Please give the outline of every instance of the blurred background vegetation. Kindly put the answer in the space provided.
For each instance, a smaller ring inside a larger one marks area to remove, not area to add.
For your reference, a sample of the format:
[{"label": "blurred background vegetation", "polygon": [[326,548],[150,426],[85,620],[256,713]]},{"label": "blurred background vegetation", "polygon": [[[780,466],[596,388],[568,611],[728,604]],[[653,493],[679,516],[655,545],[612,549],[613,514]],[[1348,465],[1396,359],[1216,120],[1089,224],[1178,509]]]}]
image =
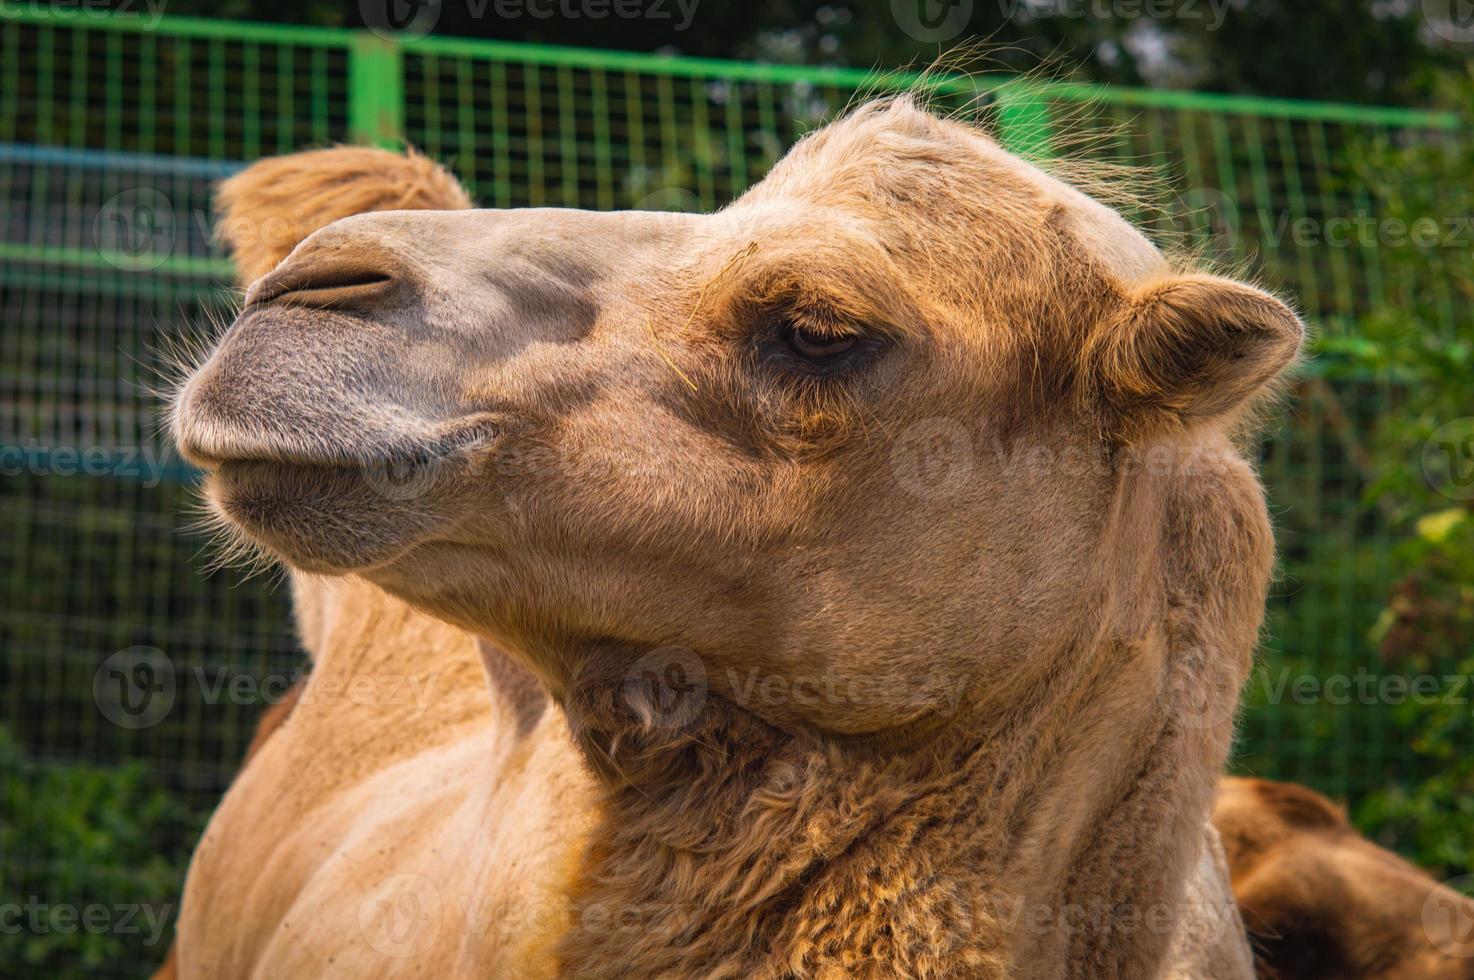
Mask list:
[{"label": "blurred background vegetation", "polygon": [[[1388,666],[1407,675],[1450,676],[1474,682],[1474,421],[1474,242],[1450,248],[1436,238],[1391,251],[1392,272],[1404,285],[1398,304],[1377,308],[1360,318],[1353,340],[1322,344],[1321,359],[1331,372],[1357,372],[1395,379],[1398,396],[1385,400],[1366,439],[1366,464],[1374,478],[1365,491],[1365,505],[1387,513],[1396,535],[1386,604],[1370,636]],[[1456,697],[1378,707],[1392,714],[1417,762],[1415,772],[1362,800],[1355,814],[1383,840],[1427,866],[1460,875],[1474,869],[1474,703],[1474,692],[1466,685]],[[1474,213],[1474,141],[1402,146],[1383,140],[1358,149],[1353,178],[1368,187],[1378,201],[1377,212],[1410,226],[1430,216],[1444,216],[1467,227]],[[1474,106],[1474,73],[1467,66],[1440,79],[1441,97],[1464,107]]]}]

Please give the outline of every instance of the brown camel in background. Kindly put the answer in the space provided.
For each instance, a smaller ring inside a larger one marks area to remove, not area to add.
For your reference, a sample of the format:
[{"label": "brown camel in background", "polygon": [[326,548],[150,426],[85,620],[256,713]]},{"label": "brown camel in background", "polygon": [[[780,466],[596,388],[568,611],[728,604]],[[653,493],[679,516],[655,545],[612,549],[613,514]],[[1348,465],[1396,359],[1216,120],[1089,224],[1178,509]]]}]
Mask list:
[{"label": "brown camel in background", "polygon": [[1231,869],[1236,900],[1253,939],[1262,977],[1292,980],[1474,980],[1474,903],[1389,851],[1363,838],[1334,803],[1303,786],[1256,779],[1224,778],[1212,819],[1221,834]]}]

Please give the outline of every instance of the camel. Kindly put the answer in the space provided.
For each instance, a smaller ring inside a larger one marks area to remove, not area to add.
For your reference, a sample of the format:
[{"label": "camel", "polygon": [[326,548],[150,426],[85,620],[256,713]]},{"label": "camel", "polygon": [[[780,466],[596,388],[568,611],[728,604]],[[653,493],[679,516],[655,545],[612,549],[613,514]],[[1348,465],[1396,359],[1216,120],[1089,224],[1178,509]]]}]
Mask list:
[{"label": "camel", "polygon": [[[802,142],[756,187],[717,215],[393,211],[348,218],[313,234],[250,291],[241,317],[177,395],[172,429],[224,521],[329,597],[302,617],[316,669],[295,710],[226,797],[191,866],[179,933],[180,975],[451,974],[610,976],[1251,976],[1207,814],[1262,614],[1273,549],[1260,486],[1229,436],[1297,353],[1303,327],[1290,309],[1260,289],[1171,265],[1119,215],[964,125],[895,98],[865,106]],[[953,449],[941,473],[906,456],[908,444],[940,439]],[[383,475],[406,458],[424,469],[405,486]]]},{"label": "camel", "polygon": [[1474,980],[1474,901],[1435,881],[1430,875],[1362,837],[1330,800],[1302,786],[1243,778],[1224,778],[1212,818],[1226,849],[1238,904],[1258,951],[1261,978],[1282,980]]}]

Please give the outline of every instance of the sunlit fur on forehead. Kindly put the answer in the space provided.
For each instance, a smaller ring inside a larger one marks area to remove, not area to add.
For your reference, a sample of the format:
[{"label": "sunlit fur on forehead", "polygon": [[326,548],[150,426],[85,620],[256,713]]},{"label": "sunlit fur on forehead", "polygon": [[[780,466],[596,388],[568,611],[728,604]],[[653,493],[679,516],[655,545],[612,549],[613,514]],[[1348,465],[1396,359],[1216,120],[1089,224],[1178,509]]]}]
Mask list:
[{"label": "sunlit fur on forehead", "polygon": [[908,181],[926,180],[928,171],[975,165],[984,146],[997,149],[997,143],[979,128],[931,114],[908,95],[871,100],[801,139],[774,167],[767,177],[745,196],[753,200],[787,197],[843,199],[893,193],[904,187]]},{"label": "sunlit fur on forehead", "polygon": [[[1111,209],[1007,151],[978,127],[932,115],[905,96],[871,102],[800,141],[770,174],[725,212],[737,230],[725,245],[731,255],[755,240],[755,252],[734,275],[723,275],[732,295],[788,292],[790,304],[808,302],[840,312],[856,306],[857,326],[923,331],[942,346],[970,352],[969,369],[987,377],[1011,412],[1060,399],[1078,374],[1076,357],[1086,330],[1122,303],[1128,287],[1167,265],[1147,239]],[[848,302],[821,302],[824,296],[848,296]]]},{"label": "sunlit fur on forehead", "polygon": [[[1053,257],[1048,243],[1029,233],[1049,222],[1064,228],[1115,278],[1129,282],[1164,274],[1167,260],[1138,229],[1091,195],[1103,183],[1115,197],[1122,196],[1119,168],[1067,157],[1051,163],[1049,172],[1006,151],[980,126],[956,119],[935,117],[908,94],[869,102],[799,142],[738,204],[791,201],[838,207],[886,223],[890,246],[935,253],[950,246],[961,246],[974,254],[1005,247],[1014,251],[1017,265],[1037,269]],[[1098,172],[1102,176],[1078,188],[1074,182]],[[1105,174],[1117,177],[1106,185]]]}]

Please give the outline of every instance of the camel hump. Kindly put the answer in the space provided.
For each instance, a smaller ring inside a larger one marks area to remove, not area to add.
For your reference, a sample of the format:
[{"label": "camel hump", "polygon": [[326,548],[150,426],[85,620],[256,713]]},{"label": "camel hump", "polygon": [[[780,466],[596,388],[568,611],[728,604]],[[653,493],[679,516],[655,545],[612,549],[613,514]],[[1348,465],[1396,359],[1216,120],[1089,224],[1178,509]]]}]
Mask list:
[{"label": "camel hump", "polygon": [[391,210],[460,210],[474,207],[471,196],[448,170],[409,147],[404,154],[373,148],[342,146],[259,160],[226,180],[216,190],[217,235],[235,259],[239,280],[245,285],[263,276],[312,233],[340,219],[362,213]]},{"label": "camel hump", "polygon": [[1328,798],[1302,785],[1255,779],[1248,781],[1251,791],[1266,808],[1290,827],[1306,830],[1352,830],[1351,826],[1344,812]]}]

